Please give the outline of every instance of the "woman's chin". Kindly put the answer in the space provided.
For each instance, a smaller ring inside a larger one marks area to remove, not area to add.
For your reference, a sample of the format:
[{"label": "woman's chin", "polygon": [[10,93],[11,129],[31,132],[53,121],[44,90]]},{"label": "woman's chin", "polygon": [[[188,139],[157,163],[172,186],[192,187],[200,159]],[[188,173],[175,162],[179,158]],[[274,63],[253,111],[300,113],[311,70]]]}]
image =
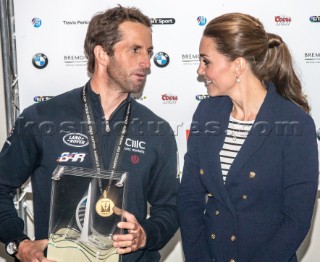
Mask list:
[{"label": "woman's chin", "polygon": [[215,90],[209,90],[208,88],[207,92],[210,97],[217,96],[219,96],[218,92]]}]

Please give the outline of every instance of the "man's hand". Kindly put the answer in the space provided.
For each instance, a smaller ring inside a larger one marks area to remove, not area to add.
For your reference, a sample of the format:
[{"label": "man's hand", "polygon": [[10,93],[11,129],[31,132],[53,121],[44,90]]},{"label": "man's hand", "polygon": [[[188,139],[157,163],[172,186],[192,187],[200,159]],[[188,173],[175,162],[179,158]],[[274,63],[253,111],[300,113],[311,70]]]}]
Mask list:
[{"label": "man's hand", "polygon": [[22,241],[19,245],[18,254],[17,252],[16,256],[21,262],[55,262],[51,260],[48,260],[44,255],[44,251],[46,248],[48,244],[48,240],[46,239],[42,239],[44,240],[34,240],[36,241],[26,240]]},{"label": "man's hand", "polygon": [[123,216],[126,220],[126,222],[119,222],[117,226],[122,229],[126,229],[128,230],[128,234],[119,235],[114,235],[113,238],[113,246],[117,248],[116,249],[118,254],[124,254],[136,251],[137,250],[144,247],[146,244],[146,235],[144,230],[141,226],[137,220],[134,215],[126,211],[123,211]]}]

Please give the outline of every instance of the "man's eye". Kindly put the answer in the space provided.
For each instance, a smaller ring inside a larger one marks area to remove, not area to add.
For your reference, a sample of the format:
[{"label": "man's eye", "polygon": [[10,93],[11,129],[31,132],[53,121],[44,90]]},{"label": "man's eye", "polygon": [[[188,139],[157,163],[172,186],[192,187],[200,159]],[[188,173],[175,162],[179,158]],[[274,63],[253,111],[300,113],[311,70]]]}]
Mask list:
[{"label": "man's eye", "polygon": [[132,51],[133,53],[137,53],[138,52],[138,48],[133,48]]}]

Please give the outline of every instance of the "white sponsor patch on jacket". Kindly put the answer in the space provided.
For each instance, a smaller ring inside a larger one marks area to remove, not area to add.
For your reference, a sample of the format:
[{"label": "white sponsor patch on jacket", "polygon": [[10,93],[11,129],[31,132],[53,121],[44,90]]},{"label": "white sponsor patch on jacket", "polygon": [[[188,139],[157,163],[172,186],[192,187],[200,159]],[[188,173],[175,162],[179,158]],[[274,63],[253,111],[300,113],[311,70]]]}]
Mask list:
[{"label": "white sponsor patch on jacket", "polygon": [[87,153],[71,152],[63,152],[59,158],[58,156],[57,162],[61,163],[62,162],[70,162],[68,161],[75,162],[83,162],[85,158],[86,154]]},{"label": "white sponsor patch on jacket", "polygon": [[88,137],[86,135],[79,133],[69,133],[63,137],[63,142],[67,145],[73,147],[84,147],[88,145],[89,143]]},{"label": "white sponsor patch on jacket", "polygon": [[124,149],[125,151],[129,151],[144,154],[145,152],[146,147],[146,143],[145,141],[135,140],[128,138],[127,138],[125,142],[125,146]]}]

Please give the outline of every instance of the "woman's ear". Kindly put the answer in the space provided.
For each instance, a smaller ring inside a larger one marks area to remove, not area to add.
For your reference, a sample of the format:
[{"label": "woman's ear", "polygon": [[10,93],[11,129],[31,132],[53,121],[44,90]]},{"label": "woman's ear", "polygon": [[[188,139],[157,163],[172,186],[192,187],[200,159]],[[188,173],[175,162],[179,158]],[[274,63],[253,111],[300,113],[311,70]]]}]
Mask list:
[{"label": "woman's ear", "polygon": [[95,58],[98,63],[104,66],[108,66],[107,65],[109,61],[109,57],[107,53],[103,48],[102,46],[98,45],[96,47],[95,45],[94,52]]},{"label": "woman's ear", "polygon": [[239,57],[237,58],[232,62],[234,62],[234,66],[235,74],[238,76],[240,76],[246,68],[247,63],[245,59],[243,57]]}]

